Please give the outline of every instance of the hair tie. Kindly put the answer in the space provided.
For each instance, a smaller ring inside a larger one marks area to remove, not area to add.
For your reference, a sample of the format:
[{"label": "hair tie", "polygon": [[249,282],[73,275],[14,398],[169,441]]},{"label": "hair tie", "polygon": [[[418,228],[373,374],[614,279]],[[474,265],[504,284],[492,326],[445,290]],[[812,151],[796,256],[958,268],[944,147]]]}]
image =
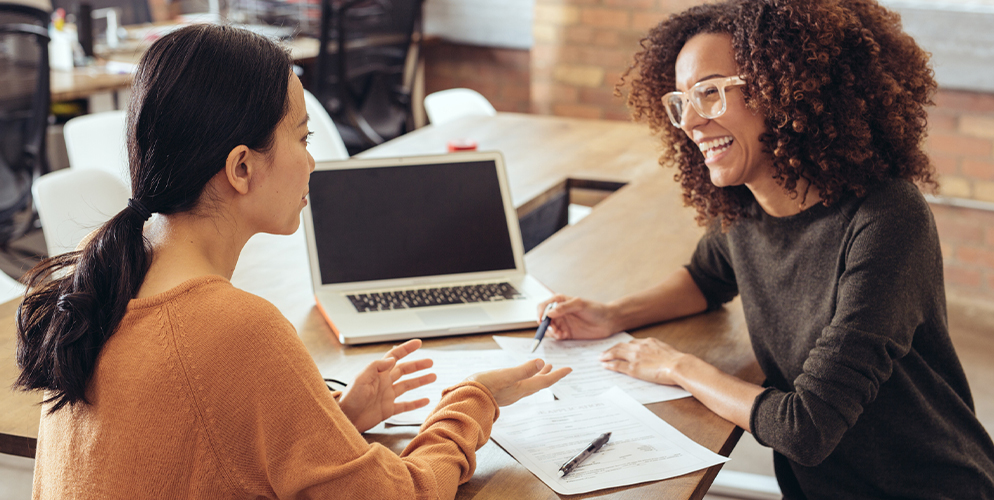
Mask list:
[{"label": "hair tie", "polygon": [[127,206],[143,219],[143,221],[147,221],[151,216],[152,212],[147,208],[138,200],[129,198]]}]

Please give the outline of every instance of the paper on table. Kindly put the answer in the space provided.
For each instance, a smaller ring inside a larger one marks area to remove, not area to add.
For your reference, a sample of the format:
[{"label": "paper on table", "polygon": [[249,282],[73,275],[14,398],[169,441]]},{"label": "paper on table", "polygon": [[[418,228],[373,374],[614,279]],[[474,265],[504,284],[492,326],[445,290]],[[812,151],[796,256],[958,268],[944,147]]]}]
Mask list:
[{"label": "paper on table", "polygon": [[[722,463],[729,460],[699,445],[658,417],[620,389],[615,386],[599,396],[531,405],[509,415],[502,415],[494,425],[491,437],[520,463],[556,492],[562,494],[579,494],[602,489],[670,478]],[[558,469],[603,432],[612,432],[610,441],[565,477],[559,478]]]},{"label": "paper on table", "polygon": [[[412,355],[412,359],[430,358],[434,361],[433,367],[427,371],[437,374],[437,379],[434,383],[414,389],[402,395],[398,400],[409,401],[426,397],[430,399],[429,405],[419,409],[395,415],[386,420],[386,423],[394,425],[421,425],[438,404],[443,390],[461,382],[468,376],[474,373],[519,365],[518,361],[503,350],[443,350],[421,349]],[[512,408],[516,408],[535,402],[554,401],[553,393],[546,389],[523,399],[506,408],[502,408],[502,415]]]},{"label": "paper on table", "polygon": [[528,352],[531,348],[532,339],[503,336],[493,336],[499,346],[519,358],[530,357],[539,357],[556,367],[571,367],[574,371],[550,388],[559,399],[571,399],[599,395],[615,385],[643,404],[671,400],[691,396],[689,392],[677,387],[657,384],[645,381],[603,368],[599,359],[601,353],[616,344],[629,341],[634,338],[627,333],[622,332],[601,340],[579,340],[559,341],[546,338],[534,354]]}]

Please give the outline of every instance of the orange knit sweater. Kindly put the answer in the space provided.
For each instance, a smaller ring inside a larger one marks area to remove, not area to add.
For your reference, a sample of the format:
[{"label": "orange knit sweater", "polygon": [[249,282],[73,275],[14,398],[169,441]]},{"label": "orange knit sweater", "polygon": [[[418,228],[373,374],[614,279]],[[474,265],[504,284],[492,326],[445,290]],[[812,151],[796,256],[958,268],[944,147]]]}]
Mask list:
[{"label": "orange knit sweater", "polygon": [[499,410],[490,392],[476,383],[464,383],[447,390],[438,407],[400,457],[379,444],[368,444],[343,413],[291,324],[267,301],[237,289],[221,277],[211,276],[191,280],[163,294],[131,301],[124,320],[102,350],[87,394],[91,404],[65,408],[50,417],[43,408],[38,442],[33,497],[90,499],[135,498],[374,498],[378,499],[453,498],[459,485],[473,476],[476,450],[486,443]]}]

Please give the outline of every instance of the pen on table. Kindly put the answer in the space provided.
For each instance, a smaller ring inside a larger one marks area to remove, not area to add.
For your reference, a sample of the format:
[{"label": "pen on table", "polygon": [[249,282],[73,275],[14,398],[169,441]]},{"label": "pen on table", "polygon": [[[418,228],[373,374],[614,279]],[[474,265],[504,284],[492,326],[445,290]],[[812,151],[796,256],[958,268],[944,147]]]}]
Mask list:
[{"label": "pen on table", "polygon": [[561,478],[569,474],[572,470],[607,443],[611,435],[611,431],[601,435],[592,442],[583,450],[577,454],[559,468],[559,477]]},{"label": "pen on table", "polygon": [[549,325],[551,320],[548,315],[550,311],[556,308],[557,304],[556,302],[552,302],[547,305],[544,311],[539,325],[534,338],[530,352],[534,352],[537,348],[542,340]]}]

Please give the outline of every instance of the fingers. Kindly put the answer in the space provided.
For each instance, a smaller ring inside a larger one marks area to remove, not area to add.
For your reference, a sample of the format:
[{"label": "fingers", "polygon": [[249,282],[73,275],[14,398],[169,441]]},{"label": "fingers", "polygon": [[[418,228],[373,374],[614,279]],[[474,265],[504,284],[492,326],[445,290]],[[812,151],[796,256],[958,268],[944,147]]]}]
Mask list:
[{"label": "fingers", "polygon": [[567,315],[576,313],[582,310],[586,305],[585,300],[578,298],[569,298],[562,296],[556,296],[561,298],[562,300],[558,301],[557,307],[548,313],[549,317],[555,319],[561,318]]},{"label": "fingers", "polygon": [[555,302],[557,303],[557,308],[562,305],[560,304],[570,298],[561,294],[557,294],[543,302],[539,304],[537,310],[537,314],[540,321],[548,304]]},{"label": "fingers", "polygon": [[407,362],[397,364],[391,375],[392,382],[395,382],[406,375],[430,368],[434,365],[432,359],[421,359],[418,360]]},{"label": "fingers", "polygon": [[417,409],[426,406],[431,401],[427,398],[422,398],[414,401],[398,402],[394,403],[393,415]]},{"label": "fingers", "polygon": [[388,357],[375,361],[368,366],[375,367],[378,373],[382,373],[387,372],[393,369],[397,362],[397,359],[392,357]]},{"label": "fingers", "polygon": [[394,395],[398,397],[411,390],[419,387],[433,383],[437,380],[437,375],[433,373],[429,373],[422,376],[410,379],[406,379],[393,385]]},{"label": "fingers", "polygon": [[385,354],[384,358],[392,357],[399,360],[412,353],[422,346],[422,342],[420,339],[413,339],[394,347]]},{"label": "fingers", "polygon": [[549,387],[557,382],[570,373],[572,369],[568,367],[559,368],[555,370],[551,370],[551,365],[545,365],[550,369],[544,373],[540,373],[520,382],[519,387],[522,393],[521,397],[525,397],[545,388]]}]

